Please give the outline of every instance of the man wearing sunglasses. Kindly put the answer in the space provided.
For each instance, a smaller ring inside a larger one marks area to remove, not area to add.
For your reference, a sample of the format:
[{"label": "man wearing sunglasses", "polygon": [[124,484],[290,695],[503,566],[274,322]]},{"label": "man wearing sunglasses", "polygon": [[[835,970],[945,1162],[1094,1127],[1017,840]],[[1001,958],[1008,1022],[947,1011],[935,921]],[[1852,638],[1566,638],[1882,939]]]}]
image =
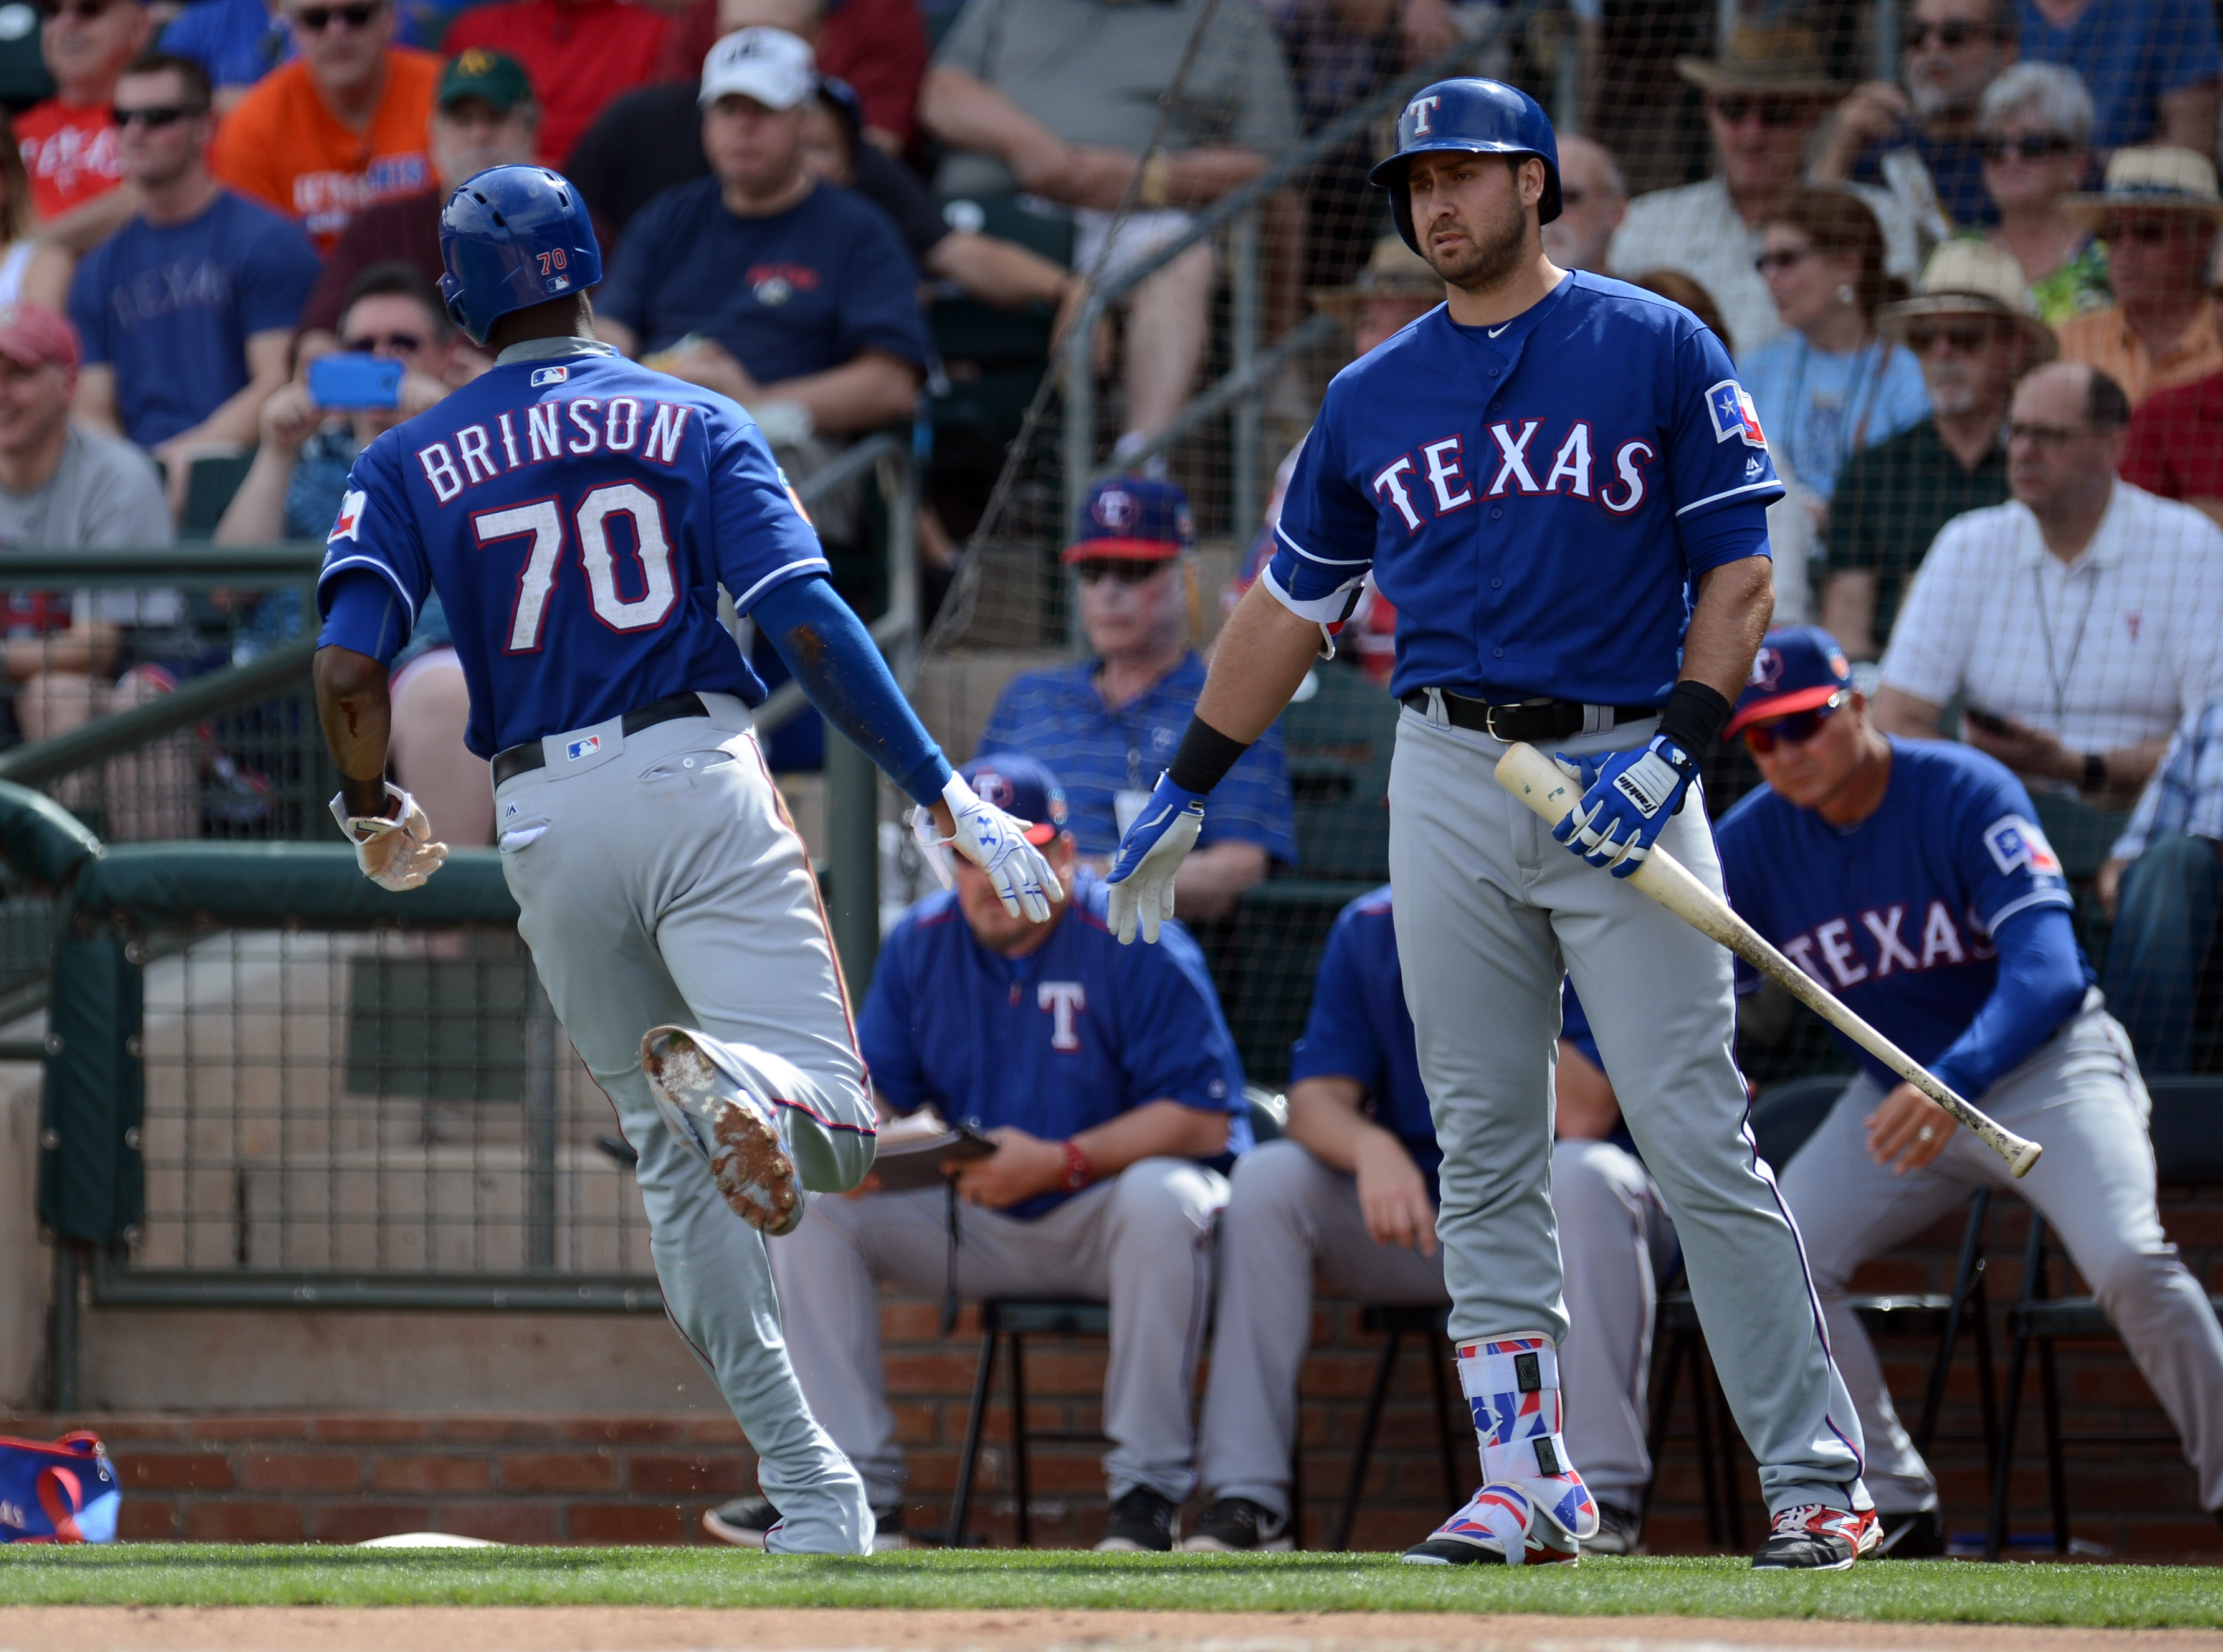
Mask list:
[{"label": "man wearing sunglasses", "polygon": [[2063,198],[2062,209],[2106,242],[2115,305],[2069,317],[2059,327],[2062,354],[2105,371],[2122,386],[2134,409],[2153,392],[2193,382],[2223,370],[2223,314],[2209,291],[2209,275],[2223,205],[2214,163],[2207,153],[2159,147],[2120,150],[2110,160],[2102,191]]},{"label": "man wearing sunglasses", "polygon": [[114,189],[121,178],[110,111],[117,80],[126,66],[145,50],[150,32],[145,8],[136,0],[47,0],[40,6],[41,58],[56,86],[56,93],[15,118],[36,214],[44,228]]},{"label": "man wearing sunglasses", "polygon": [[[2075,937],[2073,898],[2024,787],[2001,764],[1966,747],[1888,738],[1872,725],[1842,650],[1826,632],[1807,626],[1769,633],[1732,719],[1766,781],[1715,826],[1727,891],[1738,913],[1836,996],[1962,1095],[2048,1151],[2020,1182],[1939,1107],[1841,1037],[1859,1071],[1779,1180],[1804,1243],[1838,1366],[1857,1404],[1885,1553],[1905,1559],[1944,1552],[1937,1484],[1896,1416],[1875,1353],[1845,1296],[1855,1269],[1934,1224],[1980,1186],[2014,1190],[2052,1223],[2189,1448],[2201,1507],[2223,1509],[2223,1328],[2160,1228],[2146,1125],[2150,1104],[2125,1030],[2106,1010]],[[1741,963],[1741,990],[1758,983]]]},{"label": "man wearing sunglasses", "polygon": [[392,45],[395,25],[393,0],[285,0],[283,10],[299,57],[265,77],[224,118],[211,153],[211,167],[224,182],[298,219],[323,254],[330,251],[354,213],[366,205],[432,187],[425,134],[442,65],[433,54]]}]

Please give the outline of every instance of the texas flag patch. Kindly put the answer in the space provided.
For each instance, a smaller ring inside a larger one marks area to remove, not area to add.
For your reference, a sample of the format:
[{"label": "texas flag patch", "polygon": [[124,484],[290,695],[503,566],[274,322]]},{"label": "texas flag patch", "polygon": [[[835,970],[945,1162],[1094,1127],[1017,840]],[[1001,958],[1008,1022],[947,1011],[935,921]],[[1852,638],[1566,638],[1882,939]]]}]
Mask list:
[{"label": "texas flag patch", "polygon": [[359,540],[358,531],[366,504],[366,493],[363,490],[351,489],[344,493],[335,522],[328,537],[328,543],[343,539]]},{"label": "texas flag patch", "polygon": [[1747,446],[1765,449],[1766,443],[1752,398],[1735,380],[1719,381],[1706,392],[1706,402],[1717,443],[1740,437]]},{"label": "texas flag patch", "polygon": [[2019,815],[2009,814],[1995,822],[1983,832],[1984,844],[2001,872],[2007,873],[2026,867],[2034,875],[2058,878],[2063,876],[2062,864],[2039,826]]}]

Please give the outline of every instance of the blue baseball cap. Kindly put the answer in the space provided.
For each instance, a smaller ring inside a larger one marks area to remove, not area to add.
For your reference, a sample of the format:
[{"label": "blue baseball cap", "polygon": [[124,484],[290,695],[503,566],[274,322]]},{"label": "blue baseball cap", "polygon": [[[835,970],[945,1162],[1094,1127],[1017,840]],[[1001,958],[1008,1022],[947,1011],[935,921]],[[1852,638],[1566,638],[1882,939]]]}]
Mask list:
[{"label": "blue baseball cap", "polygon": [[1109,479],[1092,489],[1086,499],[1077,539],[1061,555],[1066,564],[1099,559],[1166,561],[1193,550],[1195,537],[1193,516],[1183,489],[1168,481],[1124,475]]},{"label": "blue baseball cap", "polygon": [[1763,639],[1748,682],[1723,734],[1733,735],[1751,723],[1812,709],[1853,688],[1851,666],[1836,638],[1819,626],[1804,625],[1771,630]]},{"label": "blue baseball cap", "polygon": [[1024,834],[1028,841],[1039,848],[1066,831],[1069,815],[1065,791],[1049,770],[1034,759],[1012,752],[974,758],[958,771],[981,800],[1030,825]]}]

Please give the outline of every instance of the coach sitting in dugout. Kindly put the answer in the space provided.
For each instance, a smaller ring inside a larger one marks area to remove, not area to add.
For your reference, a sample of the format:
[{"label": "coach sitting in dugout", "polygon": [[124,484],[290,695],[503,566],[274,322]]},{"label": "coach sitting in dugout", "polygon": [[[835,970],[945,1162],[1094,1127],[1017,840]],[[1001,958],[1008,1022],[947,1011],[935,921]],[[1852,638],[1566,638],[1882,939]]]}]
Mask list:
[{"label": "coach sitting in dugout", "polygon": [[[1066,787],[1077,851],[1092,870],[1103,871],[1176,750],[1203,686],[1207,665],[1188,642],[1197,602],[1193,520],[1185,493],[1172,483],[1129,476],[1103,481],[1087,497],[1078,537],[1062,554],[1080,586],[1080,619],[1092,657],[1014,678],[998,697],[979,741],[979,752],[1023,751],[1054,764]],[[1265,878],[1271,861],[1297,862],[1290,787],[1277,728],[1248,749],[1219,787],[1198,845],[1181,867],[1175,883],[1178,912],[1191,921],[1226,915],[1243,890]]]},{"label": "coach sitting in dugout", "polygon": [[[1194,1486],[1189,1404],[1208,1306],[1210,1233],[1228,1191],[1222,1169],[1250,1146],[1241,1068],[1200,948],[1176,928],[1160,948],[1120,947],[1105,924],[1105,887],[1077,865],[1063,794],[1041,763],[1011,754],[974,760],[960,771],[977,791],[1025,821],[1067,889],[1044,923],[1011,916],[969,862],[954,866],[954,887],[915,905],[888,934],[857,1029],[880,1102],[900,1114],[927,1108],[990,1134],[997,1151],[954,1166],[954,1187],[813,1199],[800,1228],[770,1247],[790,1352],[811,1409],[862,1473],[883,1547],[899,1546],[904,1465],[885,1391],[879,1342],[879,1280],[956,1297],[1078,1296],[1110,1303],[1110,1358],[1103,1408],[1112,1511],[1103,1550],[1168,1550],[1174,1511]],[[727,1541],[757,1547],[777,1515],[770,1503],[742,1501],[712,1512],[705,1525]]]},{"label": "coach sitting in dugout", "polygon": [[[1436,1231],[1440,1152],[1422,1079],[1395,943],[1392,892],[1387,885],[1346,905],[1329,934],[1304,1035],[1293,1047],[1285,1140],[1259,1146],[1237,1165],[1215,1242],[1218,1297],[1214,1348],[1201,1432],[1200,1475],[1215,1498],[1182,1546],[1192,1551],[1286,1550],[1294,1546],[1289,1480],[1298,1374],[1311,1338],[1313,1269],[1364,1302],[1450,1306]],[[1598,1504],[1599,1532],[1583,1542],[1585,1555],[1636,1552],[1643,1491],[1651,1478],[1645,1396],[1659,1273],[1672,1257],[1674,1232],[1657,1190],[1622,1134],[1618,1104],[1578,1002],[1569,988],[1558,1056],[1551,1197],[1561,1248],[1570,1332],[1558,1352],[1567,1444]]]},{"label": "coach sitting in dugout", "polygon": [[1850,1008],[1956,1091],[2047,1151],[2022,1181],[1946,1112],[1848,1040],[1860,1071],[1779,1180],[1782,1196],[1801,1233],[1838,1367],[1858,1409],[1885,1553],[1905,1559],[1944,1552],[1937,1484],[1895,1414],[1876,1354],[1845,1295],[1855,1270],[1955,1210],[1978,1185],[2016,1191],[2054,1227],[2186,1444],[2203,1509],[2223,1511],[2223,1327],[2160,1227],[2147,1122],[2151,1104],[2124,1028],[2106,1011],[2075,938],[2072,898],[2024,787],[1996,760],[1962,746],[1888,737],[1872,724],[1836,639],[1815,627],[1771,631],[1727,731],[1744,737],[1765,782],[1716,827],[1727,890],[1737,912]]}]

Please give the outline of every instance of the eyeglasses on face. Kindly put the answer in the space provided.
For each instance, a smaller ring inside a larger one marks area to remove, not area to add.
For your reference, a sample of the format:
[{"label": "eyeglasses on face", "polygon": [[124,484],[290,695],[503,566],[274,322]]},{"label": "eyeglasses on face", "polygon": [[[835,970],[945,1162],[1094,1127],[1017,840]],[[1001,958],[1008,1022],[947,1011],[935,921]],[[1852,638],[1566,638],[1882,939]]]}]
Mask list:
[{"label": "eyeglasses on face", "polygon": [[1810,105],[1798,101],[1776,98],[1759,98],[1735,94],[1722,94],[1708,100],[1709,110],[1725,123],[1734,126],[1743,123],[1747,119],[1755,117],[1765,126],[1779,129],[1798,125],[1806,117]]},{"label": "eyeglasses on face", "polygon": [[1754,260],[1754,269],[1764,277],[1774,273],[1787,271],[1816,255],[1816,248],[1782,248],[1765,252]]},{"label": "eyeglasses on face", "polygon": [[422,336],[404,332],[390,332],[382,334],[365,334],[343,340],[342,349],[347,352],[361,354],[375,354],[382,350],[393,355],[413,355],[423,349],[426,341]]},{"label": "eyeglasses on face", "polygon": [[2099,237],[2112,248],[2126,243],[2149,248],[2164,245],[2192,231],[2195,221],[2188,217],[2183,218],[2145,218],[2119,221],[2102,226]]},{"label": "eyeglasses on face", "polygon": [[2074,152],[2079,146],[2066,135],[2029,133],[2011,137],[1999,135],[1987,135],[1980,140],[1980,148],[1985,160],[1997,165],[2013,158],[2029,161]]},{"label": "eyeglasses on face", "polygon": [[184,105],[152,105],[131,108],[117,106],[111,109],[111,118],[117,128],[127,128],[135,123],[152,129],[159,129],[206,112],[206,106]]},{"label": "eyeglasses on face", "polygon": [[37,11],[45,22],[53,22],[66,16],[79,22],[91,22],[104,15],[117,0],[38,0]]},{"label": "eyeglasses on face", "polygon": [[1166,565],[1161,562],[1104,558],[1084,561],[1075,565],[1075,576],[1084,586],[1093,586],[1108,577],[1123,586],[1134,587],[1148,581]]},{"label": "eyeglasses on face", "polygon": [[1917,355],[1925,354],[1941,342],[1949,344],[1955,351],[1965,355],[1973,353],[2003,336],[2005,330],[1993,323],[1981,321],[1942,324],[1915,322],[1907,326],[1905,336],[1906,345]]},{"label": "eyeglasses on face", "polygon": [[383,8],[383,0],[357,0],[357,3],[333,6],[312,5],[299,7],[291,16],[302,28],[312,33],[323,33],[337,20],[343,22],[350,28],[359,30],[367,27]]},{"label": "eyeglasses on face", "polygon": [[1990,25],[1957,19],[1935,24],[1917,21],[1907,25],[1903,36],[1904,44],[1909,50],[1919,50],[1934,42],[1947,48],[1957,48],[1974,41],[1993,41],[2000,38],[1999,31]]},{"label": "eyeglasses on face", "polygon": [[2004,429],[2005,440],[2011,444],[2018,441],[2025,441],[2043,448],[2057,451],[2075,439],[2093,433],[2090,426],[2072,427],[2011,422]]},{"label": "eyeglasses on face", "polygon": [[1842,690],[1817,707],[1753,725],[1743,731],[1743,737],[1749,751],[1757,755],[1769,755],[1780,744],[1803,745],[1812,739],[1832,714],[1843,705],[1846,697]]}]

